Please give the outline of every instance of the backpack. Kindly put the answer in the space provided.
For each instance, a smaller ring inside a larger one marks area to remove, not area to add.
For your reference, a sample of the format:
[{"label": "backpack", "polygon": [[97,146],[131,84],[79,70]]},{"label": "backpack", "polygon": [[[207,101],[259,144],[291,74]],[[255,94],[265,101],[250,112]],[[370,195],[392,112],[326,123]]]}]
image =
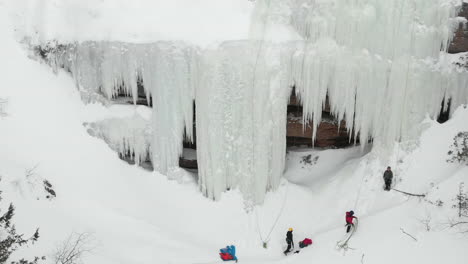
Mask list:
[{"label": "backpack", "polygon": [[312,244],[312,240],[308,238],[303,239],[305,240],[299,242],[299,247],[302,248],[306,247]]},{"label": "backpack", "polygon": [[222,260],[226,261],[227,260],[232,260],[233,258],[233,256],[228,253],[219,253]]}]

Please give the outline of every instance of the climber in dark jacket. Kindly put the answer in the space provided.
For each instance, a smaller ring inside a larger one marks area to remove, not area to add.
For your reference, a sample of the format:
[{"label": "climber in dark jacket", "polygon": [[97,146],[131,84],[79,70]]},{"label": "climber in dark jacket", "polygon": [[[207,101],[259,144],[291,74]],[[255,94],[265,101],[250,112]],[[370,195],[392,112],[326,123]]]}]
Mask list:
[{"label": "climber in dark jacket", "polygon": [[288,245],[287,249],[284,252],[285,255],[290,252],[291,248],[295,247],[294,246],[293,240],[293,236],[292,231],[293,233],[293,228],[289,228],[287,233],[286,236],[286,241]]},{"label": "climber in dark jacket", "polygon": [[385,184],[385,190],[389,191],[391,187],[393,177],[393,173],[390,166],[388,166],[386,171],[385,171],[383,176]]}]

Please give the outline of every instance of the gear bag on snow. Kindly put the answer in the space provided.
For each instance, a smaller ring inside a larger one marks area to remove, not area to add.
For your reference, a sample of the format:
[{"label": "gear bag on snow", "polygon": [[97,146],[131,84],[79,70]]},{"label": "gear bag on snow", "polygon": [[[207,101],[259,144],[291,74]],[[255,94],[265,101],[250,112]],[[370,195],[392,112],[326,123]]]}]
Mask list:
[{"label": "gear bag on snow", "polygon": [[313,243],[311,239],[309,238],[305,238],[304,240],[299,242],[299,247],[302,248],[306,247],[312,244]]},{"label": "gear bag on snow", "polygon": [[219,253],[222,260],[226,261],[229,260],[233,260],[233,256],[227,253]]},{"label": "gear bag on snow", "polygon": [[220,249],[220,254],[219,252],[220,258],[224,261],[235,260],[237,263],[237,258],[235,254],[236,254],[236,249],[234,245],[229,245],[231,246],[226,246],[226,248],[224,248]]}]

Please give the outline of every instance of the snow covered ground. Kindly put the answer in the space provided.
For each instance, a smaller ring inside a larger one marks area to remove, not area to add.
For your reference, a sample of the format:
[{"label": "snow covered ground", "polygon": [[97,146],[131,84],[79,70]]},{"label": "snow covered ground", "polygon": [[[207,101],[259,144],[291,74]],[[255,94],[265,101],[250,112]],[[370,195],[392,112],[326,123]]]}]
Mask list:
[{"label": "snow covered ground", "polygon": [[[448,149],[456,132],[468,130],[468,109],[460,107],[448,122],[439,124],[429,119],[425,121],[426,130],[418,141],[404,143],[392,150],[374,145],[372,150],[356,148],[336,150],[289,150],[285,176],[276,192],[267,194],[264,203],[253,212],[246,212],[240,192],[233,190],[225,193],[220,201],[214,202],[203,197],[192,177],[182,171],[171,171],[174,181],[155,172],[150,172],[124,162],[101,140],[89,135],[83,124],[117,116],[124,117],[144,112],[139,106],[111,110],[100,104],[83,104],[71,78],[62,71],[55,75],[49,67],[29,59],[27,51],[13,39],[10,23],[0,6],[0,27],[2,46],[0,50],[0,70],[1,74],[0,97],[6,116],[0,117],[0,188],[3,192],[2,210],[12,201],[17,208],[14,220],[20,233],[30,234],[39,226],[41,238],[35,245],[17,252],[16,257],[52,254],[56,246],[72,232],[89,232],[93,234],[92,253],[85,256],[84,263],[222,263],[217,256],[218,249],[228,244],[236,244],[240,263],[390,263],[463,264],[468,262],[468,237],[445,225],[457,213],[452,207],[459,183],[468,181],[468,166],[446,163]],[[359,218],[359,229],[348,245],[352,248],[345,252],[335,249],[335,244],[344,234],[344,212],[353,209]],[[426,199],[409,197],[397,192],[383,192],[382,187],[382,171],[388,165],[392,165],[396,174],[397,182],[395,188],[410,192],[427,194]],[[293,226],[296,245],[304,237],[312,238],[315,244],[288,258],[283,255],[285,231]],[[52,200],[46,199],[41,183],[48,179],[58,196]],[[264,250],[260,236],[266,238],[272,229],[268,248]],[[382,151],[391,153],[389,160],[379,160]],[[26,171],[35,167],[33,174],[26,178]],[[438,200],[444,201],[443,206],[433,205]],[[415,237],[417,241],[403,233],[401,229]],[[430,232],[423,222],[429,220]],[[45,262],[53,263],[51,257]]]}]

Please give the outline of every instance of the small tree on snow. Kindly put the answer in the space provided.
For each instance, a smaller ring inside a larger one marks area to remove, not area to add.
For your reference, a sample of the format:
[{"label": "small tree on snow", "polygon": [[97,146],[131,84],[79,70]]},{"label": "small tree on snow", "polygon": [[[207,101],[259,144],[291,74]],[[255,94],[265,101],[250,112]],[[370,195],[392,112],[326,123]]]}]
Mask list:
[{"label": "small tree on snow", "polygon": [[[14,214],[15,208],[11,203],[9,207],[4,214],[0,216],[0,264],[7,264],[10,257],[10,255],[20,247],[30,243],[33,243],[38,240],[39,236],[38,228],[35,232],[30,238],[24,239],[22,234],[17,234],[15,227],[12,221]],[[40,260],[45,258],[35,257],[33,261],[22,259],[18,261],[12,261],[11,264],[36,264]],[[1,195],[0,200],[1,202]]]},{"label": "small tree on snow", "polygon": [[452,145],[450,147],[448,154],[450,157],[447,161],[453,163],[453,162],[457,162],[468,165],[468,131],[464,132],[460,132],[454,137],[454,141]]},{"label": "small tree on snow", "polygon": [[[454,200],[457,202],[452,207],[458,209],[458,219],[456,220],[451,220],[450,226],[452,227],[459,226],[463,225],[464,226],[468,225],[468,193],[464,193],[464,185],[463,181],[459,186],[459,192]],[[462,232],[467,234],[468,230],[464,231]]]},{"label": "small tree on snow", "polygon": [[458,209],[458,215],[460,218],[463,217],[468,217],[468,194],[464,192],[464,184],[462,181],[459,186],[459,192],[456,197],[456,200],[457,202],[453,207]]},{"label": "small tree on snow", "polygon": [[55,264],[77,264],[82,262],[82,258],[93,250],[93,238],[92,233],[72,233],[69,237],[58,246],[52,257]]}]

